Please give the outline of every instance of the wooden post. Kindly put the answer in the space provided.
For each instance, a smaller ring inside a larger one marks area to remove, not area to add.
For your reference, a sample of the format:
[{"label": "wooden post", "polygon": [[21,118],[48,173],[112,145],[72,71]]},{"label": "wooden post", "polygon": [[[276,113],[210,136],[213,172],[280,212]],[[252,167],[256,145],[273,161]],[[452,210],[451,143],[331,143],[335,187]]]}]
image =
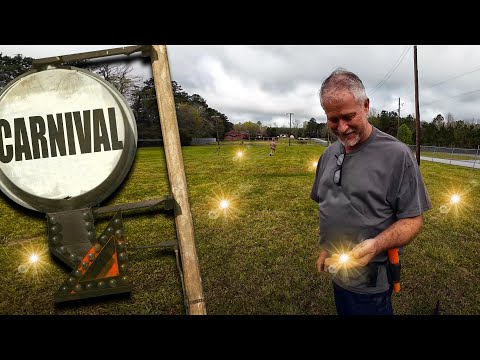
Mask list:
[{"label": "wooden post", "polygon": [[418,76],[417,53],[417,47],[415,44],[414,49],[414,68],[415,90],[415,99],[416,121],[416,156],[418,165],[420,165],[420,120],[419,101],[418,80]]},{"label": "wooden post", "polygon": [[160,122],[171,191],[176,203],[174,208],[176,227],[182,262],[184,279],[189,315],[206,315],[206,312],[198,261],[194,238],[194,232],[193,221],[189,202],[187,185],[178,127],[166,46],[162,45],[152,45],[150,54],[156,95],[160,116]]}]

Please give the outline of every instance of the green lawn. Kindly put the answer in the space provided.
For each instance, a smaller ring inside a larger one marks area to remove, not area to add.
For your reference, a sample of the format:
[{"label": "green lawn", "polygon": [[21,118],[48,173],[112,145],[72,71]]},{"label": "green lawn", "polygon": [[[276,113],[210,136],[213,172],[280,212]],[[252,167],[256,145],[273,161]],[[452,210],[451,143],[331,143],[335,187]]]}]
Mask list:
[{"label": "green lawn", "polygon": [[[216,145],[185,147],[183,152],[207,314],[335,314],[329,275],[317,273],[315,267],[319,226],[316,204],[308,198],[314,177],[314,163],[325,148],[319,145],[300,145],[283,141],[278,144],[276,155],[270,158],[268,142],[253,142],[249,145],[223,144],[218,152]],[[445,314],[480,314],[480,289],[477,284],[480,274],[478,263],[480,255],[480,171],[423,161],[421,167],[434,208],[426,213],[423,231],[402,256],[402,291],[393,296],[395,312],[399,314],[431,314],[439,298]],[[130,272],[134,285],[131,295],[113,296],[55,306],[52,297],[68,274],[67,269],[47,255],[45,268],[35,277],[17,272],[25,249],[33,248],[42,249],[47,245],[45,215],[24,209],[0,194],[0,314],[184,314],[183,296],[173,251],[166,249],[141,249],[129,251]],[[140,148],[137,153],[137,159],[127,180],[117,193],[101,205],[125,203],[160,197],[169,193],[163,148]],[[124,214],[127,242],[132,246],[154,244],[176,238],[175,224],[172,215],[154,211],[144,212]],[[218,211],[218,201],[225,197],[231,201],[231,211]],[[461,202],[455,206],[449,205],[449,195],[454,192],[461,194]],[[95,222],[97,233],[103,230],[109,219],[104,217]],[[235,157],[238,150],[245,152],[242,158]]]}]

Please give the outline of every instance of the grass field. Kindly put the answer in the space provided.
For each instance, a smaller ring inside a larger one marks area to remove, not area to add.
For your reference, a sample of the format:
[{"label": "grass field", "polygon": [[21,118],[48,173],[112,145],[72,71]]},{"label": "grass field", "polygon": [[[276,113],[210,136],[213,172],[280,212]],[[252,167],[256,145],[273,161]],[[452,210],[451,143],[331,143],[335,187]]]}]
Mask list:
[{"label": "grass field", "polygon": [[[275,156],[270,157],[268,143],[254,142],[244,145],[236,144],[222,145],[219,152],[215,146],[184,147],[183,152],[207,314],[336,314],[329,275],[317,273],[315,268],[319,227],[316,203],[308,199],[314,176],[313,163],[326,148],[319,145],[302,145],[279,142]],[[444,314],[480,314],[480,290],[478,286],[480,249],[480,171],[424,161],[420,165],[434,208],[426,213],[423,231],[416,240],[407,247],[402,259],[402,291],[393,296],[395,314],[431,314],[438,299]],[[45,249],[47,243],[45,215],[24,209],[0,194],[0,314],[184,314],[183,296],[173,251],[168,249],[141,249],[129,251],[130,271],[134,286],[131,294],[92,299],[55,306],[52,297],[70,272],[47,254],[45,268],[35,277],[17,272],[25,249]],[[140,148],[133,168],[124,185],[102,205],[126,203],[160,197],[169,193],[164,155],[162,148]],[[174,216],[157,211],[124,214],[126,237],[130,246],[149,245],[176,238]],[[225,212],[218,210],[218,202],[223,196],[231,200],[231,209]],[[461,194],[461,202],[455,206],[449,205],[449,195],[454,192]],[[97,233],[103,230],[109,219],[105,216],[95,222]],[[245,153],[241,159],[234,156],[239,149]]]}]

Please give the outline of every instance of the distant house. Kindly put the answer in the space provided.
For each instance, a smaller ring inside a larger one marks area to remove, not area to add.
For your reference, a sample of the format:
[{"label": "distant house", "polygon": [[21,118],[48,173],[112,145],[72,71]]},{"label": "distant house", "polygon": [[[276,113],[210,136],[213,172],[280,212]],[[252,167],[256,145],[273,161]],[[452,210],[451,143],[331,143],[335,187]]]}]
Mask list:
[{"label": "distant house", "polygon": [[225,141],[229,141],[249,139],[248,132],[247,132],[232,130],[225,133],[224,138]]}]

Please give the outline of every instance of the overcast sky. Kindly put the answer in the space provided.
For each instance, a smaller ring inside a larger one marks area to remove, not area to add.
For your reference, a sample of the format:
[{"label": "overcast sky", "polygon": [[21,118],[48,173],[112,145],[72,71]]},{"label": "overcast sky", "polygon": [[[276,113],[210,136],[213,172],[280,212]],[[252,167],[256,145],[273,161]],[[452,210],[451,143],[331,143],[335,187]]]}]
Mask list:
[{"label": "overcast sky", "polygon": [[[415,115],[414,64],[413,46],[409,45],[351,45],[283,45],[233,45],[229,46],[213,45],[167,45],[172,79],[191,95],[195,93],[203,97],[209,105],[227,116],[232,123],[250,121],[254,122],[261,121],[263,125],[289,126],[289,116],[285,113],[294,113],[292,120],[297,120],[301,124],[313,117],[319,122],[325,122],[325,115],[319,103],[318,92],[322,82],[335,68],[342,67],[354,72],[362,79],[370,99],[370,106],[377,110],[398,111],[398,98],[401,103],[401,116]],[[480,46],[438,45],[431,46],[421,45],[417,47],[418,62],[420,114],[421,121],[431,121],[438,113],[446,117],[450,112],[456,120],[480,119]],[[38,58],[120,47],[129,45],[0,45],[0,53],[11,56],[17,54],[34,58]],[[151,68],[143,66],[139,60],[135,65],[135,72],[146,79],[151,77]]]}]

